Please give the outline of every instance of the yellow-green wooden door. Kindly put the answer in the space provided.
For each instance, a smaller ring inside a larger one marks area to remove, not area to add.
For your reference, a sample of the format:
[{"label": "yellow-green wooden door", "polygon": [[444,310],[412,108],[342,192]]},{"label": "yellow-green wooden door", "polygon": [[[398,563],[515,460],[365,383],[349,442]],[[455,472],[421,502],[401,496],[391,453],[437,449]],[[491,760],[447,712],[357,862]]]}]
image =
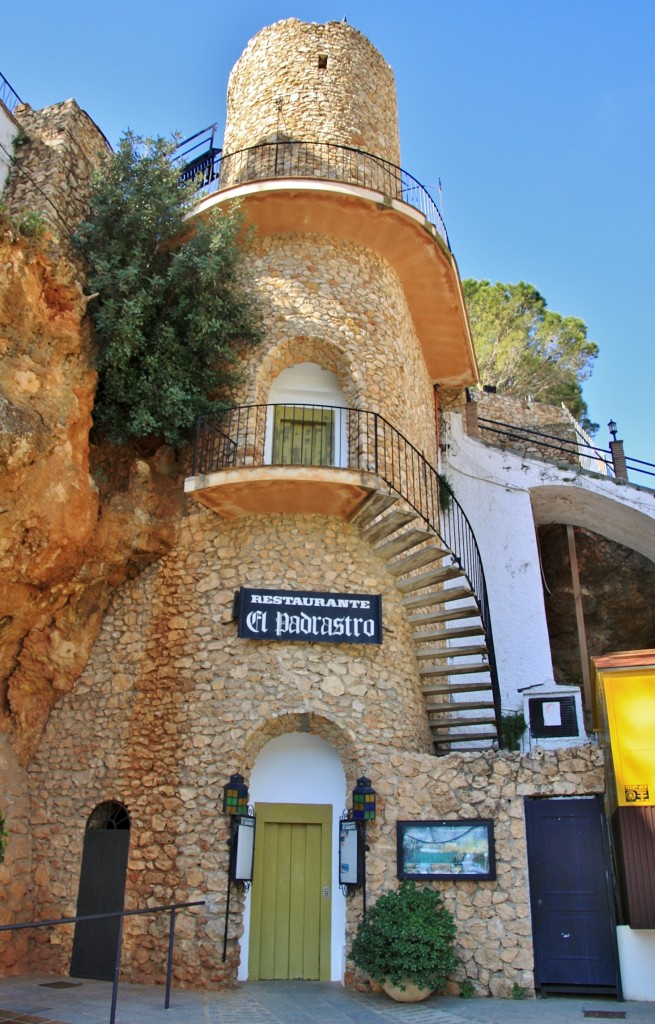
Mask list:
[{"label": "yellow-green wooden door", "polygon": [[255,807],[257,826],[251,912],[249,962],[249,979],[277,979],[330,980],[331,900],[331,849],[332,807],[324,805],[259,804]]},{"label": "yellow-green wooden door", "polygon": [[277,406],[275,409],[272,463],[278,465],[329,466],[334,465],[334,410],[330,408],[294,406]]}]

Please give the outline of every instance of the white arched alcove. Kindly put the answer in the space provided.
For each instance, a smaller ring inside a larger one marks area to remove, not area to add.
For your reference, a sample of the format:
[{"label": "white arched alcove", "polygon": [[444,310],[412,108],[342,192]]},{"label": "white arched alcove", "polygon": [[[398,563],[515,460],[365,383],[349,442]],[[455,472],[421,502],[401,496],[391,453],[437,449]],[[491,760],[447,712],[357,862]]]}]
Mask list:
[{"label": "white arched alcove", "polygon": [[298,425],[302,425],[307,433],[315,426],[318,430],[325,426],[325,420],[329,417],[333,450],[333,454],[329,461],[322,460],[315,464],[328,464],[339,467],[348,467],[348,456],[346,439],[345,398],[336,374],[308,361],[284,369],[272,383],[268,400],[269,405],[281,406],[280,413],[271,411],[268,417],[265,450],[265,462],[269,464],[280,459],[274,457],[274,432],[276,428],[276,420],[282,410],[294,407],[296,411],[291,415]]},{"label": "white arched alcove", "polygon": [[[253,804],[282,802],[287,803],[331,805],[333,810],[331,932],[331,981],[343,981],[345,965],[345,930],[346,916],[345,899],[338,885],[338,859],[339,819],[346,802],[346,780],[340,757],[331,745],[317,736],[306,733],[289,733],[269,741],[259,754],[250,778],[250,800]],[[251,893],[247,893],[244,912],[244,930],[240,941],[241,959],[238,976],[239,980],[247,980],[250,927]]]}]

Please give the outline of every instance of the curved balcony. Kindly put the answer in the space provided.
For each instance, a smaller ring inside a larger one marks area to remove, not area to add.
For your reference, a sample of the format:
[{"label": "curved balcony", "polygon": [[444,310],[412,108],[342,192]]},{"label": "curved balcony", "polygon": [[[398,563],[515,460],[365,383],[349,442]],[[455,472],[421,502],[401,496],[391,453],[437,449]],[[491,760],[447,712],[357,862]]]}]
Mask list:
[{"label": "curved balcony", "polygon": [[280,141],[262,144],[226,155],[211,148],[186,165],[181,176],[196,185],[198,201],[189,216],[201,216],[212,207],[239,200],[246,227],[253,227],[261,236],[280,236],[302,232],[333,237],[372,250],[385,260],[398,276],[432,381],[448,386],[465,386],[477,382],[477,367],[457,268],[440,213],[428,192],[412,175],[384,159],[348,146],[298,141]]},{"label": "curved balcony", "polygon": [[195,182],[197,192],[205,196],[246,182],[263,181],[278,178],[297,178],[333,181],[359,186],[407,204],[418,210],[426,221],[434,226],[446,245],[450,249],[446,228],[437,206],[425,187],[407,171],[379,157],[352,147],[327,143],[278,140],[227,154],[214,150],[190,163],[182,172],[182,180]]},{"label": "curved balcony", "polygon": [[374,490],[387,489],[402,497],[450,551],[472,586],[485,627],[491,629],[482,561],[472,527],[449,486],[422,454],[387,419],[372,411],[328,406],[263,404],[235,407],[213,416],[199,417],[196,429],[192,474],[185,482],[185,492],[209,508],[230,518],[242,515],[288,513],[338,514],[348,519]]}]

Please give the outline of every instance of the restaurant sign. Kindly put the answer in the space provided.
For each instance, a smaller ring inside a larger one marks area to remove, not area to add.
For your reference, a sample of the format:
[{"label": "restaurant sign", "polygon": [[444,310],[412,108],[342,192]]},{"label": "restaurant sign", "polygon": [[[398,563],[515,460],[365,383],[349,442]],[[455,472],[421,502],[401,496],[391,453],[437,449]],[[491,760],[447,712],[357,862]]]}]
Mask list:
[{"label": "restaurant sign", "polygon": [[381,595],[319,593],[311,591],[288,591],[242,587],[236,594],[239,637],[253,639],[335,643],[380,644],[382,640]]}]

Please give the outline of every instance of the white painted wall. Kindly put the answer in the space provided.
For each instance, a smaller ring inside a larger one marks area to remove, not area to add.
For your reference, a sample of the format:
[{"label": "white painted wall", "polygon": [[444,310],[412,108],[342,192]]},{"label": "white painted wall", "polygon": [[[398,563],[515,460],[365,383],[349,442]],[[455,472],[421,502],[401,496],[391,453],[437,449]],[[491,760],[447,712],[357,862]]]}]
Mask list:
[{"label": "white painted wall", "polygon": [[624,999],[628,1000],[655,1001],[655,930],[640,930],[632,929],[627,926],[618,926],[617,935],[620,967]]},{"label": "white painted wall", "polygon": [[0,194],[2,193],[6,180],[9,168],[10,156],[13,152],[12,145],[12,141],[18,132],[18,125],[2,104],[0,104]]},{"label": "white painted wall", "polygon": [[621,484],[612,479],[587,475],[572,466],[566,469],[501,450],[469,437],[464,431],[461,414],[451,413],[445,417],[446,425],[442,439],[442,470],[453,486],[454,492],[471,522],[479,546],[486,576],[504,710],[522,710],[525,688],[541,685],[551,688],[554,684],[535,524],[554,522],[580,525],[629,546],[655,561],[655,493],[647,488]]},{"label": "white painted wall", "polygon": [[[345,965],[345,935],[346,915],[345,898],[339,889],[338,878],[338,822],[346,801],[346,785],[345,774],[338,754],[328,743],[318,737],[303,733],[291,733],[272,739],[260,752],[250,778],[250,799],[252,803],[263,802],[277,803],[328,804],[333,807],[331,958],[331,981],[343,981]],[[246,899],[244,914],[244,931],[240,941],[241,959],[238,975],[239,980],[247,980],[251,898],[248,892]]]}]

